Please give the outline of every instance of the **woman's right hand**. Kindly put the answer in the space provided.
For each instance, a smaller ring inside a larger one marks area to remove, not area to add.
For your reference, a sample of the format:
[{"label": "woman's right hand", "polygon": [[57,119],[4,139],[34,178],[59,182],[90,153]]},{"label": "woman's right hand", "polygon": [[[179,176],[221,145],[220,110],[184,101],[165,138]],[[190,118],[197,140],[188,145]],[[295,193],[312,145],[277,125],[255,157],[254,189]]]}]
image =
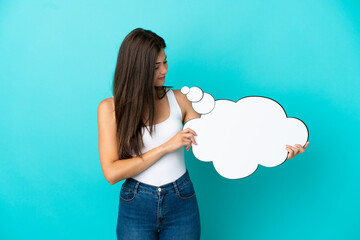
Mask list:
[{"label": "woman's right hand", "polygon": [[164,146],[167,151],[168,152],[172,152],[178,149],[183,146],[186,146],[186,149],[188,152],[193,142],[196,146],[197,144],[194,137],[198,135],[192,129],[188,128],[179,132],[175,135],[169,140],[162,145]]}]

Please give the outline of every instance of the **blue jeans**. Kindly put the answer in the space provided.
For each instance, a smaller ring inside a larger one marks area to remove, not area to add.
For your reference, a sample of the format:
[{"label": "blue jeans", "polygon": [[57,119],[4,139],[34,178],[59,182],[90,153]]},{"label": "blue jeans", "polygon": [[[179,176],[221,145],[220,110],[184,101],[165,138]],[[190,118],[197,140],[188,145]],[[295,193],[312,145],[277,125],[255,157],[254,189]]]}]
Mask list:
[{"label": "blue jeans", "polygon": [[139,182],[131,178],[127,179],[123,184],[120,192],[119,209],[117,225],[116,231],[118,240],[151,240],[155,239],[166,240],[196,240],[200,239],[200,219],[197,201],[193,185],[190,179],[188,171],[175,181],[159,187],[157,187]]}]

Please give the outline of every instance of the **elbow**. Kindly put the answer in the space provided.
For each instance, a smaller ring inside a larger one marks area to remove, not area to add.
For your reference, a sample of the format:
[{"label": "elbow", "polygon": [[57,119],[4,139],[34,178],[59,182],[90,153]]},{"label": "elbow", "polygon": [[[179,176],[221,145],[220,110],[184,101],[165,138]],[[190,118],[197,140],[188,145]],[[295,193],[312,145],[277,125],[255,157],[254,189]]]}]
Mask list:
[{"label": "elbow", "polygon": [[106,175],[104,172],[104,176],[107,182],[111,185],[113,185],[120,181],[124,179],[122,176],[112,176],[114,175],[110,173],[106,173]]},{"label": "elbow", "polygon": [[113,185],[117,183],[119,181],[116,181],[113,177],[108,174],[106,176],[104,173],[104,176],[107,182],[111,185]]},{"label": "elbow", "polygon": [[119,182],[128,178],[129,176],[127,175],[129,175],[125,169],[120,167],[116,167],[112,164],[108,164],[106,165],[102,165],[102,171],[105,178],[107,182],[111,185],[113,185]]},{"label": "elbow", "polygon": [[113,180],[109,178],[106,178],[105,176],[105,178],[110,185],[114,185],[116,182]]},{"label": "elbow", "polygon": [[115,183],[112,178],[108,175],[104,173],[105,174],[103,174],[105,179],[110,185],[114,185]]},{"label": "elbow", "polygon": [[114,185],[116,183],[111,173],[108,169],[104,170],[106,169],[103,169],[103,175],[106,180],[110,185]]}]

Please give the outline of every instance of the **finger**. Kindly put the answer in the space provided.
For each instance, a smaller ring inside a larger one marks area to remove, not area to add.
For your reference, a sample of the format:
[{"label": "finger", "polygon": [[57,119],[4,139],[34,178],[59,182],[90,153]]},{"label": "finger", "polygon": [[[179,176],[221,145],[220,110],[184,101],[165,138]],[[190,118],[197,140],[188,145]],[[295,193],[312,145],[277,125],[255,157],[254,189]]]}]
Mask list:
[{"label": "finger", "polygon": [[186,139],[183,140],[184,145],[188,145],[191,146],[191,140],[186,138]]},{"label": "finger", "polygon": [[298,147],[290,146],[294,153],[294,157],[295,156],[298,154],[299,154],[300,149],[296,148]]},{"label": "finger", "polygon": [[294,154],[294,156],[299,153],[300,149],[298,147],[290,146],[292,145],[287,145],[285,146],[293,150]]},{"label": "finger", "polygon": [[183,129],[183,132],[188,132],[192,130],[189,128],[185,128],[187,129]]},{"label": "finger", "polygon": [[288,150],[288,159],[292,159],[294,156],[293,150],[291,148],[287,147],[286,148],[287,152]]},{"label": "finger", "polygon": [[195,131],[190,129],[189,132],[196,136],[197,136],[196,132]]},{"label": "finger", "polygon": [[184,137],[188,139],[190,139],[194,136],[193,135],[192,133],[186,133],[188,134],[184,134]]},{"label": "finger", "polygon": [[295,146],[299,148],[299,153],[304,153],[305,151],[305,149],[299,144],[295,144]]},{"label": "finger", "polygon": [[189,151],[191,147],[191,144],[187,144],[186,147],[187,151]]},{"label": "finger", "polygon": [[194,144],[197,145],[197,141],[196,143],[194,136],[191,136],[191,139]]},{"label": "finger", "polygon": [[309,142],[307,142],[304,147],[305,148],[307,148],[309,146]]},{"label": "finger", "polygon": [[194,135],[197,136],[196,132],[193,130],[189,128],[184,129],[185,132],[190,132]]}]

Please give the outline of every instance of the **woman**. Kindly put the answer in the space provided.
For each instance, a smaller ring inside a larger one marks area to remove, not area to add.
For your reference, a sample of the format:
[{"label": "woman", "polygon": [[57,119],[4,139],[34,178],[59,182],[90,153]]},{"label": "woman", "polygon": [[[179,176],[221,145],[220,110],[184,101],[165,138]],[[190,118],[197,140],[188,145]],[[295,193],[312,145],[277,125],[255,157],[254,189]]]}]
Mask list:
[{"label": "woman", "polygon": [[171,90],[163,87],[168,67],[164,50],[166,46],[164,40],[153,32],[141,29],[134,29],[124,40],[120,48],[115,73],[113,89],[114,97],[103,100],[98,106],[99,150],[102,171],[107,181],[111,184],[127,179],[121,187],[117,231],[117,239],[200,239],[200,222],[198,206],[193,186],[185,167],[183,145],[188,151],[192,143],[196,144],[194,137],[196,133],[190,129],[181,130],[184,122],[201,116],[192,109],[191,104],[179,90]]},{"label": "woman", "polygon": [[[153,32],[138,28],[128,34],[121,45],[118,56],[113,85],[113,97],[103,100],[98,108],[99,146],[100,161],[103,173],[106,179],[111,185],[125,179],[120,192],[117,232],[117,239],[184,239],[189,240],[200,239],[200,222],[198,205],[193,186],[185,166],[183,146],[189,151],[191,144],[197,144],[194,138],[197,134],[191,129],[182,129],[184,123],[191,119],[201,117],[193,109],[187,98],[178,90],[166,89],[164,85],[168,66],[164,50],[166,46],[164,40]],[[289,159],[305,150],[299,144],[299,148],[289,147]]]}]

